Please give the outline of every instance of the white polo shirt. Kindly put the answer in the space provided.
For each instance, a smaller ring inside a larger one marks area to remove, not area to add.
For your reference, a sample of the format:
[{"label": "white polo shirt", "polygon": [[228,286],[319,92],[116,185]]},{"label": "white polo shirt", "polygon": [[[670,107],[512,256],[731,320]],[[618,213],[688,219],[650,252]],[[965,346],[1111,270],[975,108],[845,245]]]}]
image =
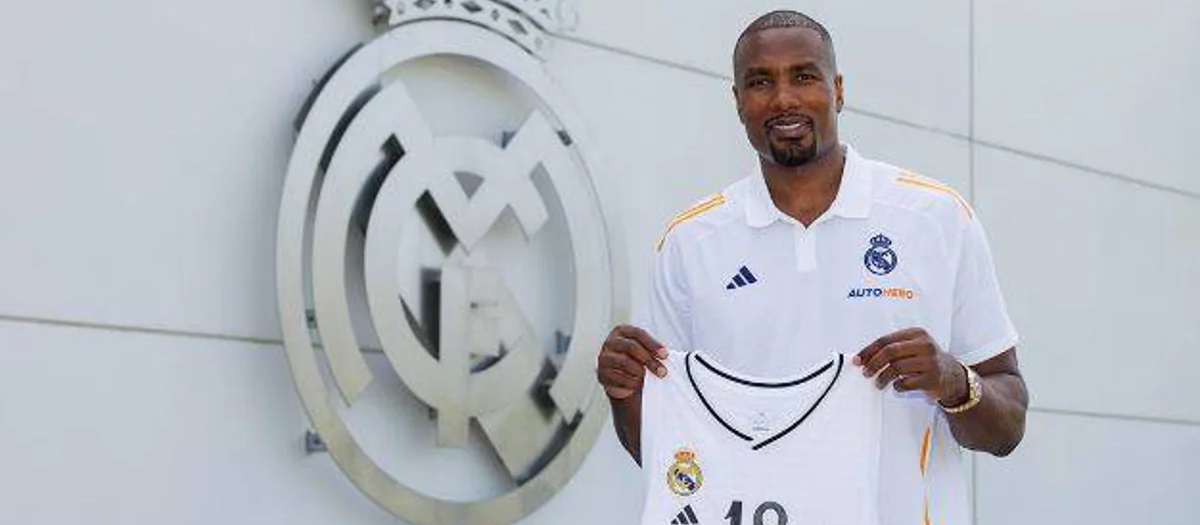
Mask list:
[{"label": "white polo shirt", "polygon": [[[761,174],[755,173],[676,216],[659,244],[646,304],[638,322],[671,350],[700,350],[730,369],[751,375],[769,377],[788,376],[836,352],[853,354],[880,336],[908,327],[923,327],[941,347],[969,365],[984,361],[1016,345],[1018,338],[1005,309],[984,231],[971,207],[947,185],[886,164],[861,158],[848,146],[840,189],[830,209],[807,228],[775,208]],[[889,389],[885,391],[880,495],[883,524],[970,523],[961,453],[940,410],[921,393],[898,394]]]}]

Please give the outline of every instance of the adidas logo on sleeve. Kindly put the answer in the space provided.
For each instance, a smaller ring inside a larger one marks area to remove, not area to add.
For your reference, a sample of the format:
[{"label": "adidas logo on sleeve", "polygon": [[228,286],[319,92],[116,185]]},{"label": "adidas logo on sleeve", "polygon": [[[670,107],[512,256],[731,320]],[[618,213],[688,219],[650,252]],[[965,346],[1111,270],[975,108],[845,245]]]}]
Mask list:
[{"label": "adidas logo on sleeve", "polygon": [[666,378],[647,377],[642,399],[642,461],[648,491],[642,525],[774,525],[819,523],[823,525],[878,525],[878,484],[882,393],[866,378],[852,371],[845,355],[835,354],[795,377],[769,379],[744,376],[724,368],[703,353],[672,352],[666,362],[669,372]]}]

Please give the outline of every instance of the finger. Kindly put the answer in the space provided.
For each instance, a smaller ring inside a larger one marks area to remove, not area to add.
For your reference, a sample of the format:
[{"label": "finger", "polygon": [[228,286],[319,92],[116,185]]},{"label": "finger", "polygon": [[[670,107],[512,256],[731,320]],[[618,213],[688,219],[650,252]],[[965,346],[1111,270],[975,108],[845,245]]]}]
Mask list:
[{"label": "finger", "polygon": [[636,382],[641,382],[645,375],[644,372],[644,369],[641,369],[643,373],[634,374],[627,371],[623,368],[617,367],[608,369],[612,372],[611,373],[629,378]]},{"label": "finger", "polygon": [[885,366],[876,377],[875,380],[876,387],[881,389],[885,387],[895,379],[897,378],[899,374],[895,367],[891,366]]},{"label": "finger", "polygon": [[[919,356],[899,359],[890,363],[880,375],[881,378],[885,373],[890,373],[889,382],[892,378],[896,380],[914,378],[919,386],[923,388],[927,384],[935,382],[929,372],[935,368],[928,359]],[[887,385],[887,382],[881,381],[877,378],[877,386],[881,388]]]},{"label": "finger", "polygon": [[653,355],[659,359],[666,359],[668,355],[667,349],[658,341],[642,328],[630,325],[622,325],[617,327],[617,331],[624,337],[635,341],[643,347],[650,351]]},{"label": "finger", "polygon": [[[927,358],[919,357],[909,357],[903,358],[893,361],[886,366],[876,379],[876,383],[879,388],[884,388],[892,379],[926,375],[936,367]],[[925,378],[922,378],[922,383],[926,382]]]},{"label": "finger", "polygon": [[645,369],[644,365],[626,354],[614,352],[605,352],[600,356],[599,371],[612,370],[618,370],[624,374],[639,380],[645,375]]},{"label": "finger", "polygon": [[892,387],[898,392],[905,392],[921,390],[927,390],[925,383],[930,374],[925,374],[921,374],[909,376],[904,376],[894,382]]},{"label": "finger", "polygon": [[597,376],[606,394],[613,399],[625,399],[641,391],[641,383],[638,381],[617,369],[597,370]]},{"label": "finger", "polygon": [[604,388],[617,388],[636,392],[641,390],[645,380],[641,377],[634,377],[626,373],[619,369],[610,368],[598,372],[599,381]]},{"label": "finger", "polygon": [[895,361],[920,354],[921,345],[919,341],[903,340],[899,341],[890,343],[877,352],[866,363],[863,367],[864,374],[868,376],[874,376],[884,367]]},{"label": "finger", "polygon": [[601,385],[607,388],[613,387],[627,389],[640,389],[642,381],[622,372],[617,369],[605,369],[597,372],[598,379]]},{"label": "finger", "polygon": [[935,368],[935,362],[923,356],[915,356],[911,357],[904,357],[896,359],[889,364],[889,368],[895,369],[898,376],[907,376],[925,373]]},{"label": "finger", "polygon": [[858,366],[861,366],[868,362],[888,345],[897,342],[914,338],[917,334],[924,333],[921,329],[908,328],[887,334],[873,341],[855,355],[852,359],[852,363]]},{"label": "finger", "polygon": [[869,361],[879,351],[887,344],[885,341],[886,335],[885,337],[874,340],[852,357],[852,365],[861,366]]},{"label": "finger", "polygon": [[666,373],[666,369],[662,362],[651,353],[651,351],[644,347],[637,341],[633,339],[618,336],[613,339],[609,346],[617,352],[630,357],[642,366],[646,368],[659,377],[665,377]]},{"label": "finger", "polygon": [[645,379],[631,376],[618,369],[609,368],[611,369],[599,370],[597,374],[599,381],[606,391],[610,391],[614,389],[624,390],[630,393],[636,393],[642,390]]}]

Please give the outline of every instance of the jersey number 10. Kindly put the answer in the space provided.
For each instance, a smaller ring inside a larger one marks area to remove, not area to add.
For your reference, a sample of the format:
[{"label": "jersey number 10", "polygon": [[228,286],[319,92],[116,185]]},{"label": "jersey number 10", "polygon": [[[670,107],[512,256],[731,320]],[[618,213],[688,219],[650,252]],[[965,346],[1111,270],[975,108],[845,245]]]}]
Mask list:
[{"label": "jersey number 10", "polygon": [[[753,525],[787,525],[788,521],[788,516],[783,506],[776,502],[772,501],[767,501],[760,504],[754,512],[753,517]],[[743,502],[739,501],[733,501],[727,513],[724,518],[729,520],[730,525],[742,525],[743,515]],[[774,514],[775,518],[773,522],[769,522],[764,518],[768,512]]]}]

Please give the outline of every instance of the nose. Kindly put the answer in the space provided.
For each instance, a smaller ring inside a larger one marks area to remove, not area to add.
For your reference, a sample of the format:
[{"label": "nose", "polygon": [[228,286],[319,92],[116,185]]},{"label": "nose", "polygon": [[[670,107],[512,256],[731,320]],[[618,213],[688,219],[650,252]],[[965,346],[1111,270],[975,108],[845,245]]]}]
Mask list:
[{"label": "nose", "polygon": [[779,113],[791,112],[799,108],[801,101],[799,94],[792,86],[784,85],[776,89],[771,100],[771,107],[774,112]]}]

